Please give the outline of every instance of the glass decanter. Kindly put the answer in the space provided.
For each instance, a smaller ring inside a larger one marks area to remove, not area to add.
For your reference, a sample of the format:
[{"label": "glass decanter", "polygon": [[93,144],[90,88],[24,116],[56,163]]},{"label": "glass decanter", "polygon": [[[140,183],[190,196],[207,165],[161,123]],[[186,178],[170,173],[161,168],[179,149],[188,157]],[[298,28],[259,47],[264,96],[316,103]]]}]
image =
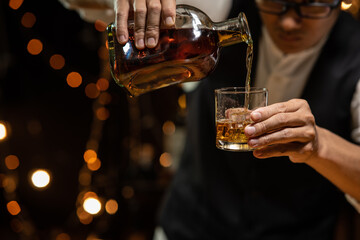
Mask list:
[{"label": "glass decanter", "polygon": [[214,69],[218,61],[221,48],[237,43],[244,42],[248,44],[252,48],[252,41],[250,32],[245,14],[241,12],[238,17],[221,22],[214,22],[202,11],[194,7],[187,5],[177,5],[175,25],[173,28],[160,28],[159,40],[157,46],[151,49],[147,48],[139,51],[135,46],[133,33],[134,29],[134,21],[128,21],[129,39],[126,44],[119,44],[116,37],[116,30],[114,22],[107,27],[108,44],[111,72],[113,77],[117,84],[125,89],[130,96],[137,96],[161,88],[176,84],[194,81],[198,81],[209,75]]}]

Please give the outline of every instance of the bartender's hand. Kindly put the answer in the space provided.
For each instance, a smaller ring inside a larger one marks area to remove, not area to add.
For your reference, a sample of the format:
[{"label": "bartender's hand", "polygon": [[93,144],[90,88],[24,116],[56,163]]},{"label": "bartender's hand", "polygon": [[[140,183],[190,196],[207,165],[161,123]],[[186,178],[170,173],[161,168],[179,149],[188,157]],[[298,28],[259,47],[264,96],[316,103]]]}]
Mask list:
[{"label": "bartender's hand", "polygon": [[248,146],[260,148],[253,152],[254,156],[258,158],[266,158],[278,156],[289,156],[291,161],[296,162],[304,162],[313,156],[318,154],[319,147],[317,129],[314,117],[308,104],[307,101],[300,99],[294,99],[287,102],[278,103],[255,110],[251,113],[251,118],[255,123],[246,127],[245,129],[245,133],[249,138]]},{"label": "bartender's hand", "polygon": [[144,49],[145,47],[154,48],[157,44],[159,36],[159,28],[161,23],[169,27],[173,26],[175,22],[176,8],[176,4],[175,0],[114,0],[115,20],[117,36],[118,40],[121,44],[125,44],[128,40],[128,27],[127,23],[129,18],[133,18],[135,25],[134,33],[135,39],[135,44],[138,49]]}]

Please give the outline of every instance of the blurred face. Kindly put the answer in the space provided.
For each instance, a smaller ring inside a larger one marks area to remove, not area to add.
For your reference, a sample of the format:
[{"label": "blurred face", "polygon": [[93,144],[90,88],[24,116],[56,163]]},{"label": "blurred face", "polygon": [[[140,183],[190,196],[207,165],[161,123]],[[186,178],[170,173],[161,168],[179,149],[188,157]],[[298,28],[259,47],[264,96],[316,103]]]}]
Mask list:
[{"label": "blurred face", "polygon": [[287,53],[296,53],[307,49],[317,44],[325,35],[329,33],[335,22],[339,14],[340,10],[339,8],[333,9],[328,17],[317,19],[301,18],[294,8],[290,8],[287,12],[281,15],[278,15],[267,13],[260,11],[261,18],[273,41],[282,52]]}]

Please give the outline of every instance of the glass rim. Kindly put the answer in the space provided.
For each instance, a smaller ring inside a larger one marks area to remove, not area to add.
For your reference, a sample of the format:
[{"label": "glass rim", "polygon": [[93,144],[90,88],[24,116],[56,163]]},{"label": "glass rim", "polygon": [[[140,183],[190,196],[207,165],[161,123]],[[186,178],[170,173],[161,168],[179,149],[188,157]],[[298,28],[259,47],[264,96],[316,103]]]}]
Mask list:
[{"label": "glass rim", "polygon": [[252,94],[257,93],[266,93],[268,90],[266,88],[262,87],[250,87],[250,91],[246,91],[246,88],[244,87],[227,87],[223,88],[215,89],[215,92],[216,94],[221,93],[229,94],[240,93],[248,93]]}]

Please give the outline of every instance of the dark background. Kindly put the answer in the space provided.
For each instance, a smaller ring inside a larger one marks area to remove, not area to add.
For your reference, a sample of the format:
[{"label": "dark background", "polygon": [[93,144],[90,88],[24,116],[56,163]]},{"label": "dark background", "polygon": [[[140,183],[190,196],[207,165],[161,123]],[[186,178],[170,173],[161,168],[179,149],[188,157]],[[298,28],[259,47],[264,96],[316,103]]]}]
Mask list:
[{"label": "dark background", "polygon": [[[15,192],[8,192],[0,188],[0,240],[27,239],[44,239],[69,240],[62,233],[74,240],[95,236],[101,239],[151,239],[161,201],[172,175],[172,169],[159,165],[159,157],[164,151],[164,135],[162,128],[164,121],[171,121],[179,125],[183,125],[183,117],[180,112],[177,100],[182,93],[179,87],[172,87],[145,95],[131,100],[120,87],[116,85],[109,75],[109,66],[106,58],[99,57],[100,48],[105,46],[106,34],[95,29],[94,24],[83,21],[76,12],[67,10],[56,0],[45,1],[25,0],[19,8],[15,10],[9,7],[9,1],[0,1],[0,122],[6,122],[9,132],[7,138],[0,142],[0,182],[10,175],[17,181]],[[104,212],[94,218],[90,224],[81,224],[76,214],[78,194],[84,190],[96,192],[105,201],[111,198],[118,202],[119,208],[115,215],[110,215]],[[111,95],[111,102],[105,106],[110,115],[104,122],[95,118],[94,111],[97,106],[97,100],[86,97],[85,88],[87,84],[96,82],[101,77],[109,78],[109,88],[105,91]],[[94,145],[102,164],[100,169],[92,173],[92,183],[85,187],[80,185],[78,179],[80,170],[86,168],[83,157],[84,151]],[[47,168],[53,176],[50,186],[42,191],[32,187],[28,178],[30,171],[37,168]],[[28,42],[34,38],[39,39],[43,44],[43,51],[37,55],[32,55],[26,50]],[[82,84],[76,88],[68,86],[66,80],[67,74],[73,71],[80,73],[82,77]],[[54,54],[61,54],[65,59],[65,66],[57,71],[49,66],[49,59]],[[3,162],[7,155],[16,155],[21,163],[16,170],[8,170]],[[30,28],[24,27],[20,20],[27,11],[36,16],[36,23]],[[20,214],[13,216],[7,211],[6,204],[12,200],[17,201],[21,208]],[[143,146],[150,148],[150,155],[143,156]],[[126,194],[124,189],[131,189],[133,194]],[[38,130],[34,132],[30,128],[35,124]],[[91,145],[95,133],[96,142]]]}]

